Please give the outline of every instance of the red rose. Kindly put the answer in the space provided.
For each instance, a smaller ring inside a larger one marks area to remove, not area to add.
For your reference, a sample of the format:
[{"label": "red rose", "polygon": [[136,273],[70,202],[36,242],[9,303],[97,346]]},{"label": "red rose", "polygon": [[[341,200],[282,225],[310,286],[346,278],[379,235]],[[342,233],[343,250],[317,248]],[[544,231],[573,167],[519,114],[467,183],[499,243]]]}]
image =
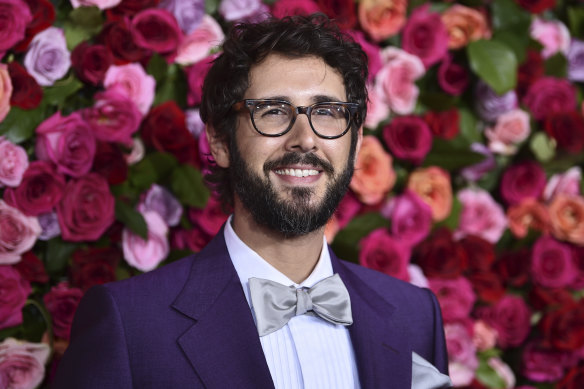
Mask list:
[{"label": "red rose", "polygon": [[424,115],[424,119],[428,125],[433,135],[448,140],[455,138],[459,132],[459,113],[457,109],[454,108],[449,110],[436,112],[434,111],[429,111]]},{"label": "red rose", "polygon": [[576,97],[576,89],[568,80],[549,77],[544,77],[535,81],[529,88],[523,100],[523,104],[527,106],[536,120],[543,120],[548,116],[552,114],[573,111],[576,107],[577,100]]},{"label": "red rose", "polygon": [[584,149],[584,117],[579,112],[571,111],[572,112],[557,113],[547,116],[544,123],[544,128],[547,134],[556,140],[558,147],[574,154],[579,153]]},{"label": "red rose", "polygon": [[490,242],[482,238],[475,235],[467,235],[458,242],[464,248],[467,253],[469,260],[469,269],[474,272],[485,272],[490,270],[495,260],[495,252],[494,245]]},{"label": "red rose", "polygon": [[229,216],[223,212],[221,204],[218,200],[213,197],[210,197],[204,209],[190,208],[188,212],[189,220],[210,236],[213,236],[217,234]]},{"label": "red rose", "polygon": [[185,69],[186,75],[187,75],[188,89],[187,102],[189,106],[199,105],[201,102],[203,83],[208,71],[212,65],[212,61],[217,57],[214,55],[206,58]]},{"label": "red rose", "polygon": [[81,44],[77,45],[71,54],[71,60],[73,68],[80,79],[86,82],[96,86],[103,81],[106,72],[113,62],[113,58],[111,53],[105,45],[98,44],[96,45],[91,45],[86,42],[82,42]]},{"label": "red rose", "polygon": [[17,44],[14,48],[17,51],[24,51],[27,49],[30,42],[38,32],[42,31],[49,27],[54,23],[56,15],[53,5],[49,0],[23,0],[28,4],[32,17],[32,21],[27,25],[25,33],[25,38]]},{"label": "red rose", "polygon": [[400,117],[395,117],[383,130],[383,138],[392,153],[398,158],[407,160],[416,164],[420,164],[432,147],[432,134],[428,125],[423,119],[413,116],[404,116]]},{"label": "red rose", "polygon": [[26,302],[27,298],[32,291],[29,282],[22,277],[18,271],[11,266],[1,265],[0,268],[0,329],[15,326],[22,323],[22,309]]},{"label": "red rose", "polygon": [[133,18],[131,26],[132,35],[135,43],[139,46],[153,51],[159,53],[168,54],[176,51],[182,39],[182,33],[174,16],[166,10],[162,9],[147,9],[140,12]]},{"label": "red rose", "polygon": [[24,279],[30,282],[45,283],[49,282],[49,278],[43,263],[31,250],[21,255],[21,260],[13,266],[21,275]]},{"label": "red rose", "polygon": [[544,62],[540,52],[536,50],[528,50],[525,61],[518,67],[517,89],[516,87],[518,98],[523,99],[530,85],[540,78],[544,76]]},{"label": "red rose", "polygon": [[126,16],[131,17],[143,9],[152,8],[156,7],[161,0],[122,0],[117,6],[106,11],[107,19],[110,20],[116,20],[124,18]]},{"label": "red rose", "polygon": [[35,216],[52,211],[57,204],[61,200],[65,186],[65,180],[64,176],[58,173],[52,163],[45,161],[32,161],[25,172],[21,184],[15,188],[6,188],[4,195],[5,202],[26,214]]},{"label": "red rose", "polygon": [[79,288],[72,288],[65,282],[61,282],[56,286],[52,287],[50,291],[43,296],[43,300],[46,307],[52,318],[53,328],[53,333],[58,337],[69,340],[71,327],[76,309],[84,293]]},{"label": "red rose", "polygon": [[571,368],[556,386],[557,389],[579,389],[584,387],[584,367],[579,365]]},{"label": "red rose", "polygon": [[361,265],[389,275],[405,281],[409,281],[408,269],[410,254],[409,248],[399,242],[397,239],[393,238],[385,228],[381,228],[373,231],[360,241],[360,246],[359,261]]},{"label": "red rose", "polygon": [[545,288],[537,286],[534,286],[529,293],[528,300],[530,304],[534,309],[542,311],[551,309],[555,309],[559,307],[574,305],[575,302],[571,294],[568,290],[562,288],[554,289]]},{"label": "red rose", "polygon": [[116,280],[115,270],[122,257],[122,254],[119,249],[112,247],[92,247],[74,251],[72,258],[71,277],[73,285],[86,292],[92,286],[114,281]]},{"label": "red rose", "polygon": [[171,153],[182,163],[189,163],[199,167],[199,162],[198,147],[195,139],[186,126],[185,114],[174,101],[169,101],[161,104],[152,109],[148,114],[143,121],[141,131],[143,139],[147,147],[153,148],[157,150]]},{"label": "red rose", "polygon": [[462,275],[463,271],[467,269],[469,260],[467,252],[461,244],[453,240],[452,234],[450,230],[446,228],[439,228],[433,232],[430,237],[415,248],[413,257],[415,262],[421,267],[425,275],[429,278],[456,278]]},{"label": "red rose", "polygon": [[445,26],[442,21],[440,14],[429,11],[429,4],[416,8],[409,17],[402,34],[402,48],[407,52],[419,57],[427,68],[440,61],[448,53],[448,46],[449,36]]},{"label": "red rose", "polygon": [[92,170],[105,178],[110,185],[115,185],[120,184],[125,181],[128,175],[128,166],[124,156],[120,149],[115,144],[104,142],[98,142]]},{"label": "red rose", "polygon": [[516,251],[510,251],[502,253],[495,264],[493,268],[496,273],[500,275],[504,282],[508,285],[515,287],[520,287],[526,284],[530,278],[528,271],[531,258],[531,251],[526,248]]},{"label": "red rose", "polygon": [[114,199],[110,192],[107,181],[102,177],[95,173],[90,173],[77,180],[70,180],[67,184],[64,195],[61,202],[57,205],[57,212],[62,234],[64,240],[73,241],[96,241],[114,221]]},{"label": "red rose", "polygon": [[334,19],[336,24],[342,29],[351,29],[356,26],[357,18],[356,11],[355,9],[356,5],[354,0],[316,0],[320,10],[332,19]]},{"label": "red rose", "polygon": [[458,96],[462,94],[466,89],[470,81],[470,77],[468,71],[465,67],[458,64],[453,61],[451,56],[445,56],[441,63],[438,70],[438,82],[441,88],[447,93],[451,95]]},{"label": "red rose", "polygon": [[184,229],[172,229],[171,231],[170,244],[173,249],[182,250],[190,250],[194,252],[198,252],[209,243],[212,237],[198,227],[193,228],[188,230]]},{"label": "red rose", "polygon": [[25,68],[16,61],[13,61],[8,64],[8,69],[12,84],[13,89],[10,101],[11,105],[27,110],[35,108],[40,104],[43,96],[43,90],[33,77],[27,72]]},{"label": "red rose", "polygon": [[489,271],[481,271],[470,274],[468,277],[472,285],[480,300],[487,303],[496,303],[506,294],[500,278],[497,274]]},{"label": "red rose", "polygon": [[479,317],[492,327],[498,331],[498,343],[503,348],[519,346],[526,339],[530,329],[531,312],[522,298],[518,296],[506,295],[493,306],[480,309],[477,313]]},{"label": "red rose", "polygon": [[584,303],[578,302],[579,303],[565,305],[544,315],[540,323],[540,328],[543,334],[545,343],[559,350],[571,351],[575,351],[584,347]]},{"label": "red rose", "polygon": [[556,4],[556,0],[516,0],[517,3],[523,8],[534,14],[538,14],[548,9],[554,8]]},{"label": "red rose", "polygon": [[130,22],[126,19],[106,23],[103,28],[99,39],[110,51],[114,57],[113,59],[115,64],[120,65],[130,63],[139,62],[146,58],[149,54],[148,50],[140,47],[134,42],[130,28]]},{"label": "red rose", "polygon": [[520,204],[524,199],[536,199],[540,197],[546,185],[546,176],[544,170],[537,162],[530,160],[513,165],[506,170],[502,177],[500,188],[501,195],[508,205]]}]

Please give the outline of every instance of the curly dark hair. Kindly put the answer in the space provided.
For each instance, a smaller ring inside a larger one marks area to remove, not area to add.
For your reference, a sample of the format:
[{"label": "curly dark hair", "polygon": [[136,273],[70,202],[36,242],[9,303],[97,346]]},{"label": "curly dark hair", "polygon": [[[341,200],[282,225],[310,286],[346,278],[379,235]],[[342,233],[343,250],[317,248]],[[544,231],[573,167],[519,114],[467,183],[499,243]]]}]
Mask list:
[{"label": "curly dark hair", "polygon": [[[322,14],[314,14],[310,16],[293,16],[280,19],[270,18],[258,23],[245,23],[234,25],[224,42],[222,55],[215,59],[204,81],[200,112],[203,122],[212,127],[214,136],[232,149],[232,136],[237,124],[237,115],[232,108],[233,104],[241,100],[249,86],[249,74],[252,66],[259,63],[270,54],[275,53],[292,58],[314,56],[322,58],[326,64],[338,71],[343,79],[348,101],[359,104],[359,111],[354,120],[351,133],[353,149],[357,139],[358,131],[365,119],[367,106],[367,94],[366,83],[368,72],[366,55],[360,46],[349,36],[341,32],[331,19]],[[219,197],[224,207],[233,205],[233,192],[230,182],[228,169],[212,164],[211,173],[206,176],[207,181]]]}]

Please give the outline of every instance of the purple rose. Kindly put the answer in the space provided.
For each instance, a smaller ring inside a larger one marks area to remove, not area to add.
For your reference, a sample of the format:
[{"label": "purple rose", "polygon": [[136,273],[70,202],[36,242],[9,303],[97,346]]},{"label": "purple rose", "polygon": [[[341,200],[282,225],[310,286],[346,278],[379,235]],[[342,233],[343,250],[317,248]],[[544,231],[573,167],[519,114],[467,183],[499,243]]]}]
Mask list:
[{"label": "purple rose", "polygon": [[45,241],[61,235],[61,232],[58,220],[57,212],[50,212],[38,216],[38,220],[42,230],[39,239]]},{"label": "purple rose", "polygon": [[163,0],[159,5],[159,7],[168,11],[173,14],[177,21],[179,26],[185,34],[189,34],[195,30],[199,25],[205,13],[205,0]]},{"label": "purple rose", "polygon": [[428,278],[430,288],[437,296],[441,309],[444,320],[448,322],[467,319],[476,300],[476,296],[473,290],[470,281],[464,277],[459,277],[454,279]]},{"label": "purple rose", "polygon": [[490,122],[495,122],[500,115],[509,111],[517,107],[517,96],[515,91],[510,91],[502,95],[499,95],[484,82],[479,82],[476,87],[475,92],[475,108],[479,116],[484,120]]},{"label": "purple rose", "polygon": [[537,162],[531,161],[527,161],[510,166],[504,173],[502,177],[500,189],[501,195],[508,205],[517,205],[524,200],[529,198],[534,199],[538,199],[542,194],[546,185],[546,176],[544,170]]},{"label": "purple rose", "polygon": [[23,0],[0,0],[0,20],[2,21],[0,24],[0,60],[5,52],[25,37],[25,31],[28,24],[33,20],[28,5]]},{"label": "purple rose", "polygon": [[429,234],[432,223],[432,212],[430,207],[414,192],[410,190],[406,190],[403,194],[397,197],[393,202],[391,217],[391,230],[394,237],[403,244],[411,247],[422,241]]},{"label": "purple rose", "polygon": [[480,179],[487,173],[491,171],[497,167],[495,158],[493,154],[490,149],[481,143],[473,143],[471,146],[471,150],[484,155],[485,159],[479,163],[466,167],[461,171],[461,175],[466,179],[470,181],[476,181]]},{"label": "purple rose", "polygon": [[219,12],[227,21],[246,20],[264,12],[269,12],[269,9],[259,0],[222,0],[219,8]]},{"label": "purple rose", "polygon": [[186,117],[186,122],[187,128],[192,135],[196,138],[200,139],[203,134],[205,129],[205,125],[202,120],[200,116],[200,109],[188,109],[185,111]]},{"label": "purple rose", "polygon": [[30,44],[24,60],[24,65],[31,76],[33,76],[38,83],[43,86],[49,86],[53,85],[55,81],[60,79],[65,76],[71,65],[70,54],[67,48],[65,37],[63,30],[55,27],[50,27],[35,36]]},{"label": "purple rose", "polygon": [[531,272],[534,282],[544,287],[551,288],[563,288],[569,286],[575,279],[578,274],[578,270],[575,265],[572,256],[572,250],[569,245],[558,241],[549,236],[542,236],[534,243],[531,259]]},{"label": "purple rose", "polygon": [[584,41],[573,39],[571,43],[569,51],[567,56],[568,62],[568,79],[572,81],[584,82]]},{"label": "purple rose", "polygon": [[166,223],[169,226],[177,226],[180,220],[183,210],[181,204],[173,195],[173,194],[163,187],[155,184],[148,190],[143,201],[139,206],[139,211],[143,213],[150,211],[154,211],[158,213]]}]

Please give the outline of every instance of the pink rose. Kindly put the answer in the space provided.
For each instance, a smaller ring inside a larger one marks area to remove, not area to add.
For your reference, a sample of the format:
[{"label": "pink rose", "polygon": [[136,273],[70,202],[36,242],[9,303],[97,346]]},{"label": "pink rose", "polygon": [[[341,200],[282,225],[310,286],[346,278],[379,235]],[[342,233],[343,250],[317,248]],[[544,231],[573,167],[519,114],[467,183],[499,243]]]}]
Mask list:
[{"label": "pink rose", "polygon": [[36,151],[37,157],[41,160],[49,160],[56,164],[58,172],[74,177],[79,177],[85,175],[91,168],[96,149],[96,142],[92,131],[79,112],[75,112],[66,117],[61,116],[61,112],[57,112],[39,125],[36,130],[37,136]]},{"label": "pink rose", "polygon": [[381,228],[373,231],[360,241],[360,246],[359,261],[361,265],[381,272],[405,281],[409,281],[408,268],[410,256],[410,251],[408,247],[400,243],[399,239],[393,238],[385,228]]},{"label": "pink rose", "polygon": [[450,95],[459,96],[465,91],[470,81],[470,76],[468,70],[464,67],[454,62],[451,55],[446,55],[443,59],[438,70],[438,83],[443,90]]},{"label": "pink rose", "polygon": [[475,376],[475,372],[478,367],[478,360],[476,356],[476,349],[472,341],[471,335],[466,326],[460,323],[447,323],[444,328],[449,360],[449,374],[454,386],[465,386],[470,384]]},{"label": "pink rose", "polygon": [[455,279],[431,278],[428,279],[430,288],[437,296],[441,309],[443,318],[445,322],[450,322],[458,320],[463,320],[469,317],[471,311],[476,300],[476,296],[472,288],[472,285],[468,279],[464,277],[453,278]]},{"label": "pink rose", "polygon": [[551,288],[563,288],[569,286],[575,279],[577,272],[572,256],[572,251],[569,245],[559,242],[548,236],[542,236],[536,242],[533,247],[531,262],[531,272],[534,282],[544,287]]},{"label": "pink rose", "polygon": [[527,139],[530,133],[530,121],[528,113],[519,109],[514,109],[500,115],[497,120],[495,127],[486,129],[485,134],[489,141],[489,149],[495,153],[506,155],[514,155],[517,151],[517,145]]},{"label": "pink rose", "polygon": [[135,44],[140,47],[151,50],[157,53],[168,54],[175,52],[179,46],[183,38],[183,34],[174,16],[168,10],[157,8],[147,8],[137,13],[133,18],[131,24],[132,37]]},{"label": "pink rose", "polygon": [[132,146],[132,136],[139,128],[142,118],[142,114],[134,102],[125,93],[125,92],[119,84],[115,84],[110,89],[95,94],[95,103],[93,107],[82,111],[82,115],[93,131],[97,139],[108,142],[117,142],[128,146]]},{"label": "pink rose", "polygon": [[543,120],[552,114],[559,113],[563,113],[573,111],[577,104],[576,91],[575,87],[568,80],[549,77],[542,77],[535,81],[529,88],[523,100],[523,102],[528,108],[536,120]]},{"label": "pink rose", "polygon": [[455,235],[459,238],[470,234],[476,235],[492,243],[496,243],[499,240],[507,226],[507,221],[501,205],[494,201],[489,192],[481,189],[464,189],[459,192],[457,196],[462,205],[462,209],[460,217],[459,227]]},{"label": "pink rose", "polygon": [[193,65],[184,69],[187,75],[188,88],[187,101],[189,106],[201,104],[202,90],[203,83],[208,71],[212,65],[213,60],[216,58],[216,54],[205,58]]},{"label": "pink rose", "polygon": [[473,325],[473,343],[479,351],[484,351],[495,347],[497,339],[497,333],[495,329],[483,321],[478,319]]},{"label": "pink rose", "polygon": [[122,0],[71,0],[71,5],[75,8],[82,7],[80,6],[89,7],[94,6],[102,10],[112,8],[120,4]]},{"label": "pink rose", "polygon": [[129,155],[128,153],[125,158],[128,165],[132,165],[137,163],[141,161],[144,157],[145,153],[145,146],[143,142],[140,138],[137,137],[133,139]]},{"label": "pink rose", "polygon": [[0,200],[0,264],[11,264],[19,261],[23,253],[29,250],[33,246],[41,232],[41,228],[36,217],[32,217],[22,214],[19,210],[8,205],[2,200]]},{"label": "pink rose", "polygon": [[534,18],[530,27],[530,36],[544,47],[541,53],[543,58],[548,58],[559,52],[565,55],[567,55],[570,48],[570,34],[568,29],[562,22],[555,20],[546,21],[538,17],[539,18]]},{"label": "pink rose", "polygon": [[62,197],[65,186],[65,180],[64,176],[58,173],[52,163],[45,161],[33,161],[24,174],[22,182],[17,188],[9,188],[5,191],[4,196],[6,203],[18,209],[27,215],[36,216],[45,213],[51,212]]},{"label": "pink rose", "polygon": [[543,193],[543,200],[549,201],[557,195],[562,194],[574,196],[580,195],[580,188],[582,176],[582,172],[580,166],[573,166],[565,172],[561,174],[554,174],[549,180]]},{"label": "pink rose", "polygon": [[220,45],[223,41],[225,37],[220,25],[216,22],[214,18],[208,15],[205,15],[201,23],[192,33],[186,36],[179,46],[175,62],[184,66],[192,64],[202,60],[207,56],[212,48]]},{"label": "pink rose", "polygon": [[4,64],[0,64],[0,122],[2,122],[9,112],[11,107],[10,103],[12,95],[13,87],[9,72],[8,71],[8,65]]},{"label": "pink rose", "polygon": [[0,60],[6,51],[7,51],[24,38],[27,25],[33,20],[27,3],[21,0],[0,0],[0,20],[3,20],[0,24]]},{"label": "pink rose", "polygon": [[403,194],[397,197],[393,201],[391,215],[391,230],[394,237],[404,245],[412,247],[420,242],[429,234],[432,223],[432,210],[416,193],[410,190],[406,190]]},{"label": "pink rose", "polygon": [[285,16],[300,15],[309,15],[321,11],[317,4],[312,0],[281,0],[276,2],[272,6],[272,15],[277,18],[281,18]]},{"label": "pink rose", "polygon": [[51,288],[51,290],[43,296],[43,300],[46,307],[52,318],[53,330],[54,335],[69,341],[71,328],[75,312],[83,295],[83,291],[78,288],[70,287],[67,282],[60,282],[59,284]]},{"label": "pink rose", "polygon": [[10,338],[6,338],[0,345],[0,385],[5,388],[18,389],[34,388],[39,386],[44,379],[45,371],[45,364],[47,363],[50,353],[50,349],[48,345],[43,343],[31,343]]},{"label": "pink rose", "polygon": [[90,173],[77,180],[70,180],[67,184],[63,197],[57,208],[57,212],[62,234],[64,240],[73,241],[94,241],[100,238],[105,231],[114,221],[114,198],[111,194],[106,179],[96,173]]},{"label": "pink rose", "polygon": [[0,187],[4,186],[17,187],[21,183],[23,175],[29,165],[28,157],[25,150],[21,147],[14,144],[4,138],[5,137],[0,136]]},{"label": "pink rose", "polygon": [[424,159],[432,146],[432,134],[428,125],[422,118],[414,116],[404,116],[402,117],[395,117],[389,124],[383,128],[383,138],[393,155],[398,158],[406,160],[419,165]]},{"label": "pink rose", "polygon": [[519,346],[527,337],[530,331],[530,325],[531,313],[523,298],[518,296],[506,295],[493,306],[485,307],[478,310],[477,315],[498,332],[498,344],[503,348]]},{"label": "pink rose", "polygon": [[126,228],[123,232],[122,237],[122,242],[124,257],[127,262],[132,266],[142,271],[146,272],[154,269],[165,259],[169,252],[169,245],[167,237],[168,232],[168,228],[164,221],[158,213],[153,211],[145,211],[143,215],[147,224],[148,230],[148,237],[146,241]]},{"label": "pink rose", "polygon": [[402,39],[402,48],[409,53],[415,55],[421,59],[425,67],[428,68],[442,59],[447,53],[449,36],[439,14],[435,12],[430,12],[430,5],[426,4],[415,9],[411,14],[403,30]]},{"label": "pink rose", "polygon": [[544,348],[533,341],[523,348],[522,363],[522,374],[529,379],[538,382],[553,382],[558,380],[564,376],[565,367],[562,362],[566,357],[566,353],[554,349]]},{"label": "pink rose", "polygon": [[408,267],[408,272],[410,283],[417,286],[421,288],[429,288],[429,283],[422,270],[418,265],[409,263],[411,264]]},{"label": "pink rose", "polygon": [[527,199],[538,199],[542,193],[546,184],[546,176],[542,167],[535,161],[528,160],[511,166],[503,173],[500,188],[501,195],[508,205],[514,205],[518,204]]},{"label": "pink rose", "polygon": [[389,46],[382,50],[381,54],[383,66],[376,76],[374,88],[378,89],[378,93],[384,96],[384,100],[391,110],[399,114],[408,114],[412,112],[414,108],[420,91],[414,82],[425,74],[425,69],[421,60],[417,57],[397,48]]},{"label": "pink rose", "polygon": [[22,310],[28,297],[32,291],[29,282],[22,278],[19,272],[11,266],[1,265],[0,268],[0,329],[15,326],[22,323]]},{"label": "pink rose", "polygon": [[371,129],[375,129],[381,122],[388,118],[390,114],[390,110],[388,106],[385,102],[385,96],[379,88],[375,88],[371,86],[368,89],[367,114],[364,126]]},{"label": "pink rose", "polygon": [[111,66],[106,73],[104,81],[104,86],[108,89],[116,84],[121,85],[127,96],[135,103],[142,114],[146,114],[153,103],[156,83],[153,77],[147,74],[139,63],[133,63],[119,66]]}]

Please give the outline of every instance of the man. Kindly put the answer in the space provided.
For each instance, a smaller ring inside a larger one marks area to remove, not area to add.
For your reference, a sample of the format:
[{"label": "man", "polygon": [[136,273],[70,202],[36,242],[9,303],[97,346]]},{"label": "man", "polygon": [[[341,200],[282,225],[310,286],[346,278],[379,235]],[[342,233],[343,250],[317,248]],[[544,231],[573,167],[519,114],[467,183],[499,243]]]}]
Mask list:
[{"label": "man", "polygon": [[233,214],[213,241],[200,253],[138,277],[91,289],[78,309],[70,343],[56,378],[56,388],[377,388],[441,387],[448,385],[446,350],[439,307],[432,293],[367,269],[338,260],[325,244],[324,227],[349,185],[362,137],[362,126],[366,113],[366,57],[359,46],[340,33],[325,17],[298,17],[237,26],[224,44],[223,54],[216,60],[205,81],[201,111],[215,164],[210,180],[223,201],[232,206]]}]

